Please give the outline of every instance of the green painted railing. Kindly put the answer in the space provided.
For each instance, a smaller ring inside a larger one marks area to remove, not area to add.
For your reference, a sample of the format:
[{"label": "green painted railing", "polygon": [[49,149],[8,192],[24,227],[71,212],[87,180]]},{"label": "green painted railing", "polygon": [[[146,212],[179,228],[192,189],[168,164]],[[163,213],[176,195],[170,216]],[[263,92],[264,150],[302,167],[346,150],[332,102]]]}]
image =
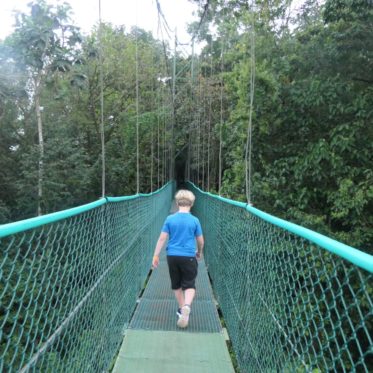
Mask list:
[{"label": "green painted railing", "polygon": [[[197,197],[194,211],[201,220],[206,240],[205,254],[214,289],[228,329],[241,372],[371,372],[373,359],[372,334],[373,325],[372,256],[306,229],[277,218],[245,204],[206,193],[190,185]],[[109,369],[134,309],[137,297],[148,272],[155,241],[169,209],[173,191],[173,183],[152,194],[123,197],[110,197],[86,205],[41,217],[0,226],[0,372],[103,372]]]},{"label": "green painted railing", "polygon": [[304,228],[267,214],[246,204],[203,192],[190,183],[189,188],[196,194],[196,202],[193,211],[201,220],[206,242],[205,257],[215,293],[224,317],[241,372],[373,372],[373,346],[372,342],[373,320],[373,257],[361,251]]},{"label": "green painted railing", "polygon": [[169,211],[173,192],[173,184],[169,183],[160,190],[152,194],[116,198],[110,197],[79,207],[32,219],[0,226],[0,372],[99,372],[108,371],[136,304],[136,300],[147,276],[155,243],[163,222]]}]

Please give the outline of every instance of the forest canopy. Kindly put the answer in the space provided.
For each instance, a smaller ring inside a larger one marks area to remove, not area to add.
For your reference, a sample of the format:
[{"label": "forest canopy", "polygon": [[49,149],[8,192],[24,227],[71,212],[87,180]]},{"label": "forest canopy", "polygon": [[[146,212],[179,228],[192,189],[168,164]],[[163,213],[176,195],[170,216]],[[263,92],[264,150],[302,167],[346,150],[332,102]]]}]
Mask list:
[{"label": "forest canopy", "polygon": [[[31,2],[27,13],[17,13],[15,31],[0,44],[0,224],[76,206],[101,197],[100,72],[100,51],[102,58],[106,176],[106,195],[136,194],[136,125],[139,125],[139,146],[140,192],[153,191],[175,176],[182,178],[187,176],[202,189],[217,192],[229,198],[245,200],[245,150],[250,107],[252,61],[255,60],[255,86],[252,110],[252,202],[258,208],[372,253],[373,169],[373,11],[371,2],[364,0],[328,0],[321,4],[313,0],[306,1],[298,11],[291,13],[289,0],[258,1],[251,8],[246,1],[209,0],[207,9],[201,9],[202,23],[190,24],[190,33],[205,45],[199,55],[186,55],[142,29],[104,24],[85,37],[71,21],[69,4],[52,6],[43,0]],[[221,182],[219,186],[219,154],[221,154]],[[171,82],[173,64],[178,78]]]}]

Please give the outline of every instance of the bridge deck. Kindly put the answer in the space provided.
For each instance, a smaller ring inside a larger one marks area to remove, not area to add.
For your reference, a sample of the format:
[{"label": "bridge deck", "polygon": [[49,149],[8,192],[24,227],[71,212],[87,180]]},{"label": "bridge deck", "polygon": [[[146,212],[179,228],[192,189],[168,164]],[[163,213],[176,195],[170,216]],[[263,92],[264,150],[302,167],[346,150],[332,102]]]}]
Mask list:
[{"label": "bridge deck", "polygon": [[199,264],[199,272],[196,285],[197,289],[197,294],[193,304],[188,328],[181,330],[176,326],[177,316],[177,304],[170,286],[166,258],[162,255],[159,267],[152,274],[134,315],[121,347],[113,372],[122,373],[160,372],[165,373],[199,373],[234,372],[218,315],[214,302],[206,268],[202,260]]}]

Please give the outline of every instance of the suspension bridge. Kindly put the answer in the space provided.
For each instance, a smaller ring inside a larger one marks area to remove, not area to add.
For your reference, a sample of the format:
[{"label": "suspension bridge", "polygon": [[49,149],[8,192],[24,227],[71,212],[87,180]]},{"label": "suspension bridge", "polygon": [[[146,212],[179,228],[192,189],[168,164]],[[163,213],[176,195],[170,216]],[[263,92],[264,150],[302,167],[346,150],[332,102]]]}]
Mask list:
[{"label": "suspension bridge", "polygon": [[197,296],[188,329],[181,331],[176,328],[176,303],[169,285],[165,261],[148,278],[154,246],[162,224],[170,209],[175,184],[171,182],[152,194],[105,198],[76,208],[1,226],[0,233],[2,253],[1,268],[1,371],[8,372],[182,372],[234,372],[227,345],[241,372],[306,372],[341,371],[370,372],[372,367],[372,287],[373,257],[365,253],[309,230],[267,214],[247,204],[230,200],[201,191],[191,183],[186,184],[197,196],[193,212],[200,218],[206,240],[205,255],[206,265],[201,261],[197,287]]},{"label": "suspension bridge", "polygon": [[[175,99],[182,89],[176,91],[175,82],[180,78],[176,69],[177,45],[176,34],[172,70],[164,74],[171,77],[169,104],[170,137],[166,139],[165,130],[163,141],[169,143],[169,149],[160,154],[159,118],[157,141],[158,175],[157,186],[170,179],[162,188],[149,194],[140,194],[139,107],[139,79],[138,42],[136,33],[136,195],[106,198],[103,76],[100,15],[99,41],[100,119],[102,174],[102,198],[86,205],[0,226],[0,372],[171,372],[344,372],[373,372],[373,289],[372,284],[373,256],[300,226],[268,214],[251,206],[251,131],[255,78],[255,44],[254,17],[251,21],[250,48],[250,82],[248,123],[245,153],[245,190],[248,203],[237,202],[202,190],[210,190],[211,118],[205,121],[209,129],[207,139],[201,139],[201,118],[198,110],[190,116],[188,139],[176,155],[174,130],[175,120]],[[150,271],[152,255],[163,221],[170,212],[176,187],[175,170],[190,180],[185,184],[197,197],[193,212],[201,221],[206,243],[204,260],[200,262],[197,283],[197,294],[188,328],[182,331],[175,326],[177,305],[171,290],[164,256],[157,271]],[[220,125],[218,129],[218,153],[217,190],[221,192],[223,169],[222,161],[223,125],[223,81],[219,81],[220,99]],[[193,51],[190,63],[190,81],[184,86],[190,88],[194,104],[198,107],[195,83],[195,57]],[[175,165],[176,158],[187,147],[184,167]],[[153,161],[155,157],[152,137],[151,178],[153,182]],[[160,22],[168,27],[157,1]],[[221,53],[221,72],[224,72],[224,41]],[[208,7],[207,2],[197,31],[192,38],[193,43]],[[159,160],[162,156],[165,166],[160,171]],[[209,97],[209,116],[212,111]]]}]

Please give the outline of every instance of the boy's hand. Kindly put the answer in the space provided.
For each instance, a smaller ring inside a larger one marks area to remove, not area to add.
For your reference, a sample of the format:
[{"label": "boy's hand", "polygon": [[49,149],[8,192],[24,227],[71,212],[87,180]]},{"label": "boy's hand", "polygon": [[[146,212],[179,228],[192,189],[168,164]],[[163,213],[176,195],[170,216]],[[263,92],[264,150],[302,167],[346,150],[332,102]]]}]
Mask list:
[{"label": "boy's hand", "polygon": [[153,268],[157,268],[159,263],[159,256],[155,256],[157,255],[153,256],[152,266]]},{"label": "boy's hand", "polygon": [[198,261],[202,259],[202,253],[197,252],[196,254],[196,258]]}]

